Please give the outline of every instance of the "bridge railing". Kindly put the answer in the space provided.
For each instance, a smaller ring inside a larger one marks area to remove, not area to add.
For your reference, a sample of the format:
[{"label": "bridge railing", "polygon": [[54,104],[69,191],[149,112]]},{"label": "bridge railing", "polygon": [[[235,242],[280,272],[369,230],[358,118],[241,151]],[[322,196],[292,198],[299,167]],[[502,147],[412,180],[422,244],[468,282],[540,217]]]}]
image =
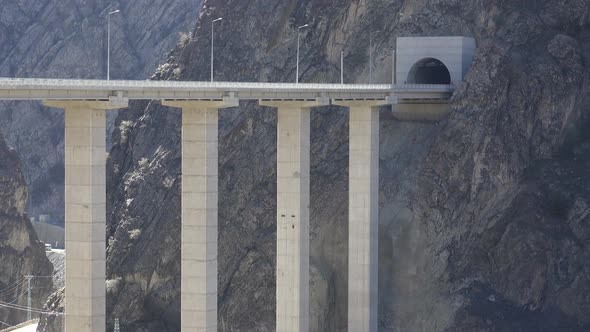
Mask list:
[{"label": "bridge railing", "polygon": [[309,83],[270,83],[248,82],[206,82],[184,81],[119,80],[97,80],[63,79],[25,78],[0,78],[0,86],[8,87],[21,87],[25,86],[33,88],[41,88],[45,87],[60,88],[80,87],[97,88],[105,88],[110,90],[134,88],[168,88],[191,89],[218,89],[229,90],[233,89],[276,90],[310,91],[313,90],[344,90],[348,91],[369,90],[381,90],[385,91],[391,89],[391,85],[387,84],[343,84]]},{"label": "bridge railing", "polygon": [[126,90],[130,91],[144,90],[148,91],[163,90],[225,92],[236,92],[243,91],[281,93],[320,93],[324,92],[365,93],[380,93],[384,94],[410,92],[421,92],[444,93],[455,91],[455,85],[433,84],[399,84],[395,85],[385,84],[336,84],[314,83],[270,83],[248,82],[200,82],[186,81],[112,80],[58,79],[14,78],[0,78],[0,90],[12,89],[45,90],[49,89],[60,90],[92,90],[109,91]]},{"label": "bridge railing", "polygon": [[444,84],[397,84],[393,86],[393,90],[395,91],[400,90],[415,90],[436,91],[454,91],[456,87],[454,86],[456,85],[448,84],[450,85]]}]

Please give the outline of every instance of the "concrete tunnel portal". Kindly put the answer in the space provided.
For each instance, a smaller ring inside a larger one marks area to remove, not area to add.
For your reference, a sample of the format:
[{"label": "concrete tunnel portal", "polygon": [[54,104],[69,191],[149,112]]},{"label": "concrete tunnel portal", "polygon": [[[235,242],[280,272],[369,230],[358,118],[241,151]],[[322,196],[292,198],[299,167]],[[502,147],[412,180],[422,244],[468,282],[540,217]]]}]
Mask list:
[{"label": "concrete tunnel portal", "polygon": [[424,58],[413,65],[408,75],[407,84],[451,84],[451,76],[449,70],[443,62],[434,58]]}]

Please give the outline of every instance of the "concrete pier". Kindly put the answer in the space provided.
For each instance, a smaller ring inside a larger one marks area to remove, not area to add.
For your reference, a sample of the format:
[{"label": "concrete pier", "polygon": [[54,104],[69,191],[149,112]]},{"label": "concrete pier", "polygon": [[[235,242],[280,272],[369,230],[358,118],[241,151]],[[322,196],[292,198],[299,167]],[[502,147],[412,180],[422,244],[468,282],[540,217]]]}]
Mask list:
[{"label": "concrete pier", "polygon": [[218,218],[218,109],[222,108],[238,106],[238,101],[234,99],[227,99],[223,101],[162,101],[163,106],[182,108],[182,164],[181,215],[182,221],[181,252],[181,332],[217,331],[217,292]]},{"label": "concrete pier", "polygon": [[329,101],[324,102],[318,101],[307,102],[303,101],[261,101],[259,105],[278,108],[277,145],[277,256],[276,279],[276,331],[293,332],[304,332],[309,330],[309,208],[310,186],[309,172],[310,162],[310,108],[327,104]]},{"label": "concrete pier", "polygon": [[350,116],[349,125],[349,217],[348,266],[348,331],[362,331],[377,332],[378,250],[378,196],[379,174],[379,106],[385,105],[384,101],[345,101],[332,104],[349,107]]},{"label": "concrete pier", "polygon": [[45,101],[46,106],[65,109],[65,226],[66,270],[65,327],[67,331],[88,332],[104,332],[106,327],[105,276],[106,219],[105,122],[105,110],[123,107],[127,105],[96,101]]}]

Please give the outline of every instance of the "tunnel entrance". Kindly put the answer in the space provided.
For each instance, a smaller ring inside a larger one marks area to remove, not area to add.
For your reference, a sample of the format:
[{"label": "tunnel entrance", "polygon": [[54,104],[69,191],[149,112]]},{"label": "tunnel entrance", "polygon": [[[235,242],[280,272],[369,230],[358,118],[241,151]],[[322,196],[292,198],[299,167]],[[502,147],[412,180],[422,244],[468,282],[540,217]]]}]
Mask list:
[{"label": "tunnel entrance", "polygon": [[433,58],[426,58],[417,62],[411,69],[408,75],[407,84],[451,84],[451,79],[449,71],[445,65],[440,60]]}]

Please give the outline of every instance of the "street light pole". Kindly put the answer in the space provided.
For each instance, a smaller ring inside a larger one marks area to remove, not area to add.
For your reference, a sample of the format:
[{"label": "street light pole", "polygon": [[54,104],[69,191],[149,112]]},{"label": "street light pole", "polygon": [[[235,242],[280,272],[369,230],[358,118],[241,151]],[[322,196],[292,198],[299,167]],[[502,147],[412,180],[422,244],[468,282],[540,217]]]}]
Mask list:
[{"label": "street light pole", "polygon": [[29,321],[32,319],[31,310],[31,279],[34,277],[30,275],[28,275],[26,276],[27,282],[27,294],[28,292],[27,301],[27,309],[28,307],[27,314],[27,321]]},{"label": "street light pole", "polygon": [[120,10],[116,10],[108,13],[107,18],[107,80],[110,80],[110,19],[111,15],[115,14],[120,12]]},{"label": "street light pole", "polygon": [[299,66],[300,48],[300,33],[301,29],[309,27],[309,24],[304,24],[306,25],[300,26],[298,27],[297,46],[297,55],[296,78],[296,83],[299,83]]},{"label": "street light pole", "polygon": [[392,52],[392,85],[395,85],[396,83],[396,52],[394,49]]},{"label": "street light pole", "polygon": [[214,23],[222,20],[223,18],[221,18],[221,17],[211,21],[211,62],[210,66],[211,72],[211,82],[215,81],[214,80]]},{"label": "street light pole", "polygon": [[370,35],[369,42],[370,43],[369,48],[369,59],[370,57],[369,64],[369,84],[373,84],[373,73],[374,59],[373,52],[374,54],[373,47],[373,39],[374,33],[379,32],[381,32],[381,30],[376,30],[378,31],[370,31]]},{"label": "street light pole", "polygon": [[371,30],[370,34],[370,38],[369,55],[369,84],[372,84],[372,80],[373,62],[373,46],[372,48],[373,40],[373,33]]},{"label": "street light pole", "polygon": [[341,73],[341,84],[344,84],[344,51],[342,51],[341,54],[341,67],[340,65]]}]

